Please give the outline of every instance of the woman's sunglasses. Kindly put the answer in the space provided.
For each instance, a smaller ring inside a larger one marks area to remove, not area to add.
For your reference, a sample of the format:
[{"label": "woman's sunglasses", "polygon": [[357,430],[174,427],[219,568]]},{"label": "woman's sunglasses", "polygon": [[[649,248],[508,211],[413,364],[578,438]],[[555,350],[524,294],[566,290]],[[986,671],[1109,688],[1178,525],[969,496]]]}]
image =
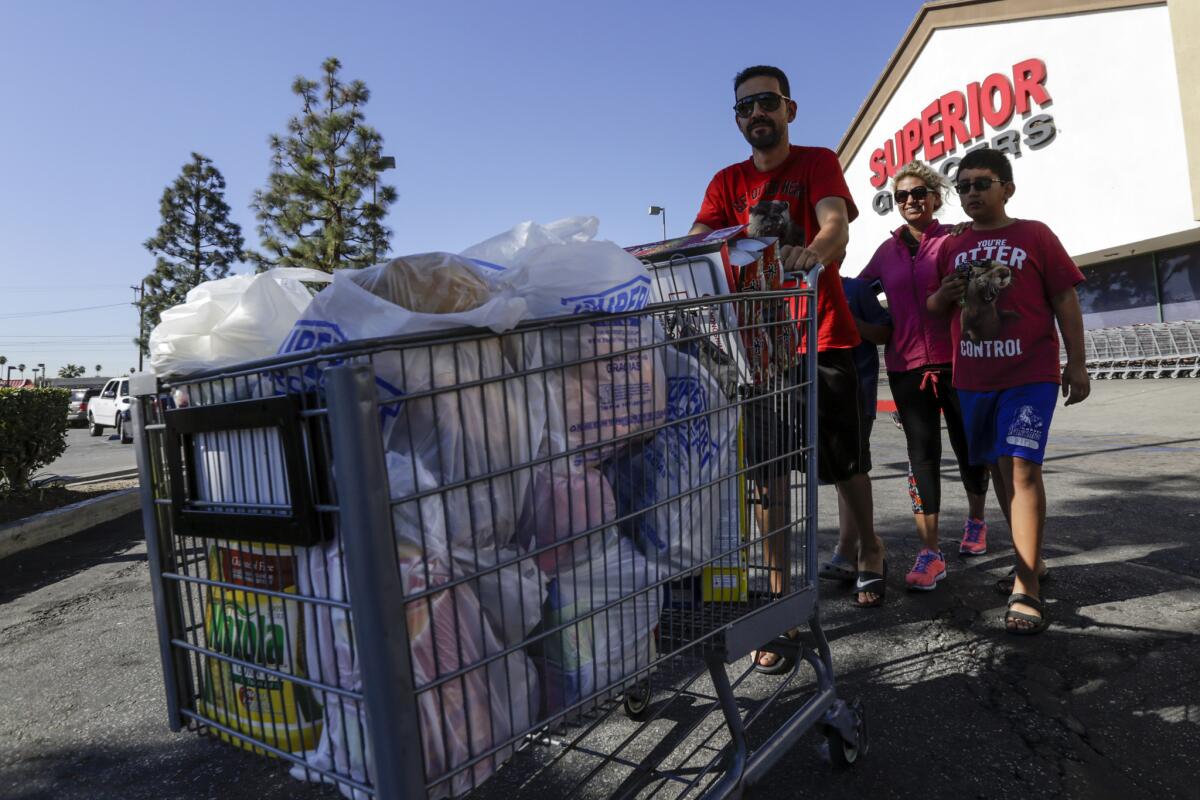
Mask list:
[{"label": "woman's sunglasses", "polygon": [[921,186],[910,190],[896,190],[893,195],[897,205],[904,205],[911,196],[916,202],[923,202],[929,194],[930,190],[927,187]]},{"label": "woman's sunglasses", "polygon": [[969,192],[973,189],[980,192],[986,192],[995,182],[1002,185],[1006,182],[998,178],[981,177],[971,181],[965,180],[955,183],[955,189],[958,194],[963,195]]},{"label": "woman's sunglasses", "polygon": [[738,101],[733,108],[737,116],[741,118],[747,118],[751,116],[756,103],[767,113],[775,112],[779,108],[782,101],[791,99],[774,92],[762,92],[745,97]]}]

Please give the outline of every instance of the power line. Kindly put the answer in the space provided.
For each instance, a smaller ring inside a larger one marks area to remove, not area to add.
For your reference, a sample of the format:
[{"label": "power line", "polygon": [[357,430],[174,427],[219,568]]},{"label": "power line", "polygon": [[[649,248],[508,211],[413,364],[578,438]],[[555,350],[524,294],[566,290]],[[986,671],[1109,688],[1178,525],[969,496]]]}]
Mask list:
[{"label": "power line", "polygon": [[9,319],[19,319],[62,314],[103,309],[121,307],[127,307],[130,303],[124,302],[111,304],[46,311],[28,312],[20,312],[12,314],[0,314],[0,320]]}]

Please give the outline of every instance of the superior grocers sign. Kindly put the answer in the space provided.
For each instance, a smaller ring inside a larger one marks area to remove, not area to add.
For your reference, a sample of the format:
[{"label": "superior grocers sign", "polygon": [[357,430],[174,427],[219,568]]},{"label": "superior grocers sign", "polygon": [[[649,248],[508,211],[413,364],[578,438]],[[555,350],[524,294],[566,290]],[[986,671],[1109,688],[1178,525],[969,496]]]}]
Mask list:
[{"label": "superior grocers sign", "polygon": [[[942,175],[952,176],[960,160],[952,154],[982,147],[992,147],[1019,158],[1023,146],[1034,151],[1054,141],[1056,131],[1053,117],[1047,113],[1029,114],[1047,108],[1053,101],[1046,87],[1047,70],[1044,61],[1029,58],[1014,65],[1010,74],[994,73],[980,81],[969,83],[964,89],[947,92],[927,105],[921,112],[898,130],[893,137],[874,150],[870,158],[871,185],[879,190],[871,203],[878,214],[888,214],[893,208],[891,193],[884,187],[901,167],[918,158],[933,164],[939,162],[938,169]],[[1018,114],[1025,118],[1019,129],[1014,126]]]}]

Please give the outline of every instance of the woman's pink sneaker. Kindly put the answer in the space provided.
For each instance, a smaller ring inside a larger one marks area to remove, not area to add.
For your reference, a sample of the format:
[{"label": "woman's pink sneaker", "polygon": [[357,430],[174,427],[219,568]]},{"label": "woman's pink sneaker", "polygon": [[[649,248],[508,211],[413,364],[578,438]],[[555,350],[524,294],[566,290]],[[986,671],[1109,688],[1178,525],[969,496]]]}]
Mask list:
[{"label": "woman's pink sneaker", "polygon": [[940,551],[935,551],[928,548],[922,548],[918,553],[914,567],[907,574],[905,579],[907,587],[911,590],[919,590],[928,591],[936,588],[936,584],[946,576],[946,569],[944,557]]},{"label": "woman's pink sneaker", "polygon": [[968,518],[964,524],[964,531],[959,550],[960,555],[971,556],[977,556],[987,554],[987,525],[985,521],[972,518]]}]

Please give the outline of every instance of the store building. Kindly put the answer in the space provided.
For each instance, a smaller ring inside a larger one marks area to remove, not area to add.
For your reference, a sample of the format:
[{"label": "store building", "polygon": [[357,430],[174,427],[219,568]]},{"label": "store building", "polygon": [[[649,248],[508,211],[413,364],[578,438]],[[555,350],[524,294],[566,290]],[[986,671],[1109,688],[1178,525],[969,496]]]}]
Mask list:
[{"label": "store building", "polygon": [[[1200,0],[940,0],[923,6],[838,146],[838,155],[861,215],[853,225],[843,274],[854,275],[900,220],[892,205],[890,176],[911,159],[925,160],[951,178],[964,151],[984,146],[1002,149],[1013,159],[1016,186],[1011,215],[1046,221],[1055,231],[1087,277],[1079,293],[1087,328],[1200,318]],[[940,218],[948,223],[966,219],[953,193]]]}]

